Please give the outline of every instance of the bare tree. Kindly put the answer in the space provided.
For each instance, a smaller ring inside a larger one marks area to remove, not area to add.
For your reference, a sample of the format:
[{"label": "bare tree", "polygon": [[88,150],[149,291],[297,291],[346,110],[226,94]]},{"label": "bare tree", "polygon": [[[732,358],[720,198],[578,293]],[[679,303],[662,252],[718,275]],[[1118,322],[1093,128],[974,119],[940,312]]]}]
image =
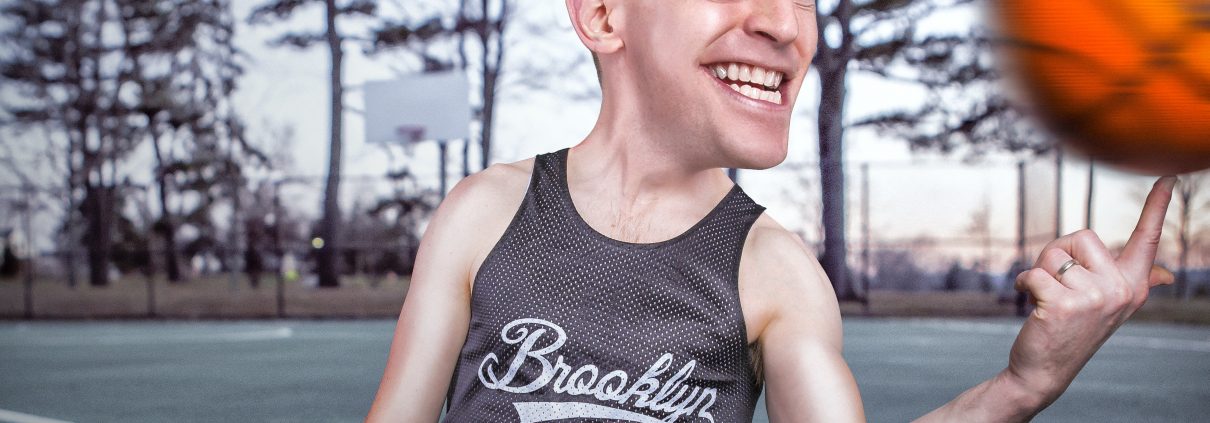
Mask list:
[{"label": "bare tree", "polygon": [[[240,75],[239,52],[233,45],[234,19],[226,3],[190,1],[158,1],[126,4],[120,9],[127,61],[126,74],[139,101],[134,111],[139,123],[137,133],[151,144],[155,163],[153,179],[156,184],[160,218],[155,224],[155,231],[162,237],[163,261],[168,280],[176,283],[182,279],[177,235],[181,221],[171,205],[174,197],[180,197],[189,191],[201,193],[226,183],[238,183],[241,166],[235,156],[247,154],[263,163],[265,156],[244,141],[243,126],[230,100]],[[211,169],[218,178],[205,177]],[[238,206],[238,196],[232,196],[234,203]],[[212,201],[197,202],[208,206]]]},{"label": "bare tree", "polygon": [[[854,299],[856,294],[847,278],[846,257],[843,144],[846,128],[873,127],[883,134],[907,140],[913,148],[948,152],[963,146],[976,153],[992,149],[1023,150],[1047,148],[1046,139],[1028,125],[1022,125],[1021,116],[997,90],[994,83],[999,76],[992,66],[989,37],[974,29],[962,34],[926,34],[917,27],[921,20],[940,11],[971,4],[974,0],[836,0],[830,8],[817,13],[820,42],[813,64],[820,76],[821,100],[818,111],[818,139],[823,206],[824,248],[820,261],[841,299]],[[862,72],[923,87],[930,93],[925,102],[914,110],[896,111],[849,122],[844,116],[849,72]]]},{"label": "bare tree", "polygon": [[[242,126],[229,100],[240,71],[232,41],[234,21],[226,1],[190,0],[160,0],[137,2],[102,0],[38,0],[6,6],[1,13],[22,23],[3,35],[15,52],[2,60],[2,76],[23,98],[4,107],[18,127],[38,126],[66,140],[64,155],[66,210],[63,243],[68,255],[69,280],[74,280],[74,246],[82,239],[87,251],[90,284],[105,285],[114,255],[129,255],[131,249],[114,250],[114,242],[145,246],[142,230],[121,214],[128,195],[146,190],[130,179],[146,168],[125,166],[128,158],[148,141],[157,155],[153,179],[159,182],[162,203],[160,228],[174,228],[165,197],[176,188],[163,183],[175,170],[196,169],[199,181],[213,185],[213,176],[232,172],[231,146],[242,142]],[[175,236],[167,235],[167,267],[170,278],[180,278],[175,258]],[[83,235],[75,230],[78,213],[87,224]],[[216,152],[226,150],[226,160],[217,160]],[[173,160],[161,147],[178,152]]]},{"label": "bare tree", "polygon": [[343,105],[343,42],[355,38],[338,30],[337,18],[349,16],[374,16],[378,5],[372,0],[352,0],[340,6],[336,0],[272,0],[254,10],[247,20],[253,24],[264,24],[287,19],[301,8],[314,4],[324,4],[325,26],[323,32],[314,33],[302,32],[288,32],[273,41],[273,45],[306,48],[321,42],[326,43],[330,57],[330,116],[329,157],[323,204],[323,213],[319,226],[319,235],[324,241],[324,247],[318,251],[317,260],[319,287],[339,287],[338,257],[341,243],[339,238],[341,221],[339,205],[342,153]]}]

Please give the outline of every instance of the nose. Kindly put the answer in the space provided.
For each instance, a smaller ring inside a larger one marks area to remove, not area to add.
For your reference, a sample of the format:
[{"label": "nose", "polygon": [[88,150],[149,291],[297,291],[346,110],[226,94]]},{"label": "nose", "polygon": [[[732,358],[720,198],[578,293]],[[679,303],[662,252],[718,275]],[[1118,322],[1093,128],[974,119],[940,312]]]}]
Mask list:
[{"label": "nose", "polygon": [[789,44],[799,36],[799,27],[795,10],[794,0],[750,0],[751,12],[745,23],[745,29],[748,33],[757,35],[778,44]]}]

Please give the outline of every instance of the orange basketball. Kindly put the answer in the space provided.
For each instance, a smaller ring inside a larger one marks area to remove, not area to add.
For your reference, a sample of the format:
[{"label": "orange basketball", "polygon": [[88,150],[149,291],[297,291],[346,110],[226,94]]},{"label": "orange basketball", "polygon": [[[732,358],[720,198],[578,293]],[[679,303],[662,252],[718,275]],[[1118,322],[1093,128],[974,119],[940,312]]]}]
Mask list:
[{"label": "orange basketball", "polygon": [[1111,163],[1130,171],[1151,174],[1176,174],[1210,168],[1210,0],[1000,0],[992,2],[1003,62],[1014,82],[1020,84],[1030,107],[1063,142],[1101,162]]}]

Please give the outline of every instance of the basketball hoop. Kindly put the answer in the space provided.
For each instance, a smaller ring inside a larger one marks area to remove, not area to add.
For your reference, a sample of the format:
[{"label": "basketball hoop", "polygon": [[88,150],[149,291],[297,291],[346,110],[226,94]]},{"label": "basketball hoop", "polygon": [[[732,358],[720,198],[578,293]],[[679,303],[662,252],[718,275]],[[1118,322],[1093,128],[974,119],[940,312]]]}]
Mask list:
[{"label": "basketball hoop", "polygon": [[396,134],[398,138],[403,145],[405,153],[410,156],[413,153],[415,145],[424,140],[425,127],[421,125],[401,125],[396,127]]},{"label": "basketball hoop", "polygon": [[425,127],[420,125],[401,125],[396,128],[396,133],[400,140],[407,143],[414,143],[419,142],[424,139]]}]

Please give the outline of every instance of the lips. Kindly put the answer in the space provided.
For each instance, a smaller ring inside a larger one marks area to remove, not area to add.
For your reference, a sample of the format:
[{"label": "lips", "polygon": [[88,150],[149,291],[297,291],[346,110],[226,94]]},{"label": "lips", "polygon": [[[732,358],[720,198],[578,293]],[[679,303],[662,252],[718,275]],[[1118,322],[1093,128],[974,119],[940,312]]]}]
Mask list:
[{"label": "lips", "polygon": [[714,76],[740,94],[758,101],[763,101],[775,104],[782,105],[782,95],[779,89],[785,76],[782,72],[767,69],[760,66],[746,63],[732,62],[728,63],[718,63],[707,66]]}]

